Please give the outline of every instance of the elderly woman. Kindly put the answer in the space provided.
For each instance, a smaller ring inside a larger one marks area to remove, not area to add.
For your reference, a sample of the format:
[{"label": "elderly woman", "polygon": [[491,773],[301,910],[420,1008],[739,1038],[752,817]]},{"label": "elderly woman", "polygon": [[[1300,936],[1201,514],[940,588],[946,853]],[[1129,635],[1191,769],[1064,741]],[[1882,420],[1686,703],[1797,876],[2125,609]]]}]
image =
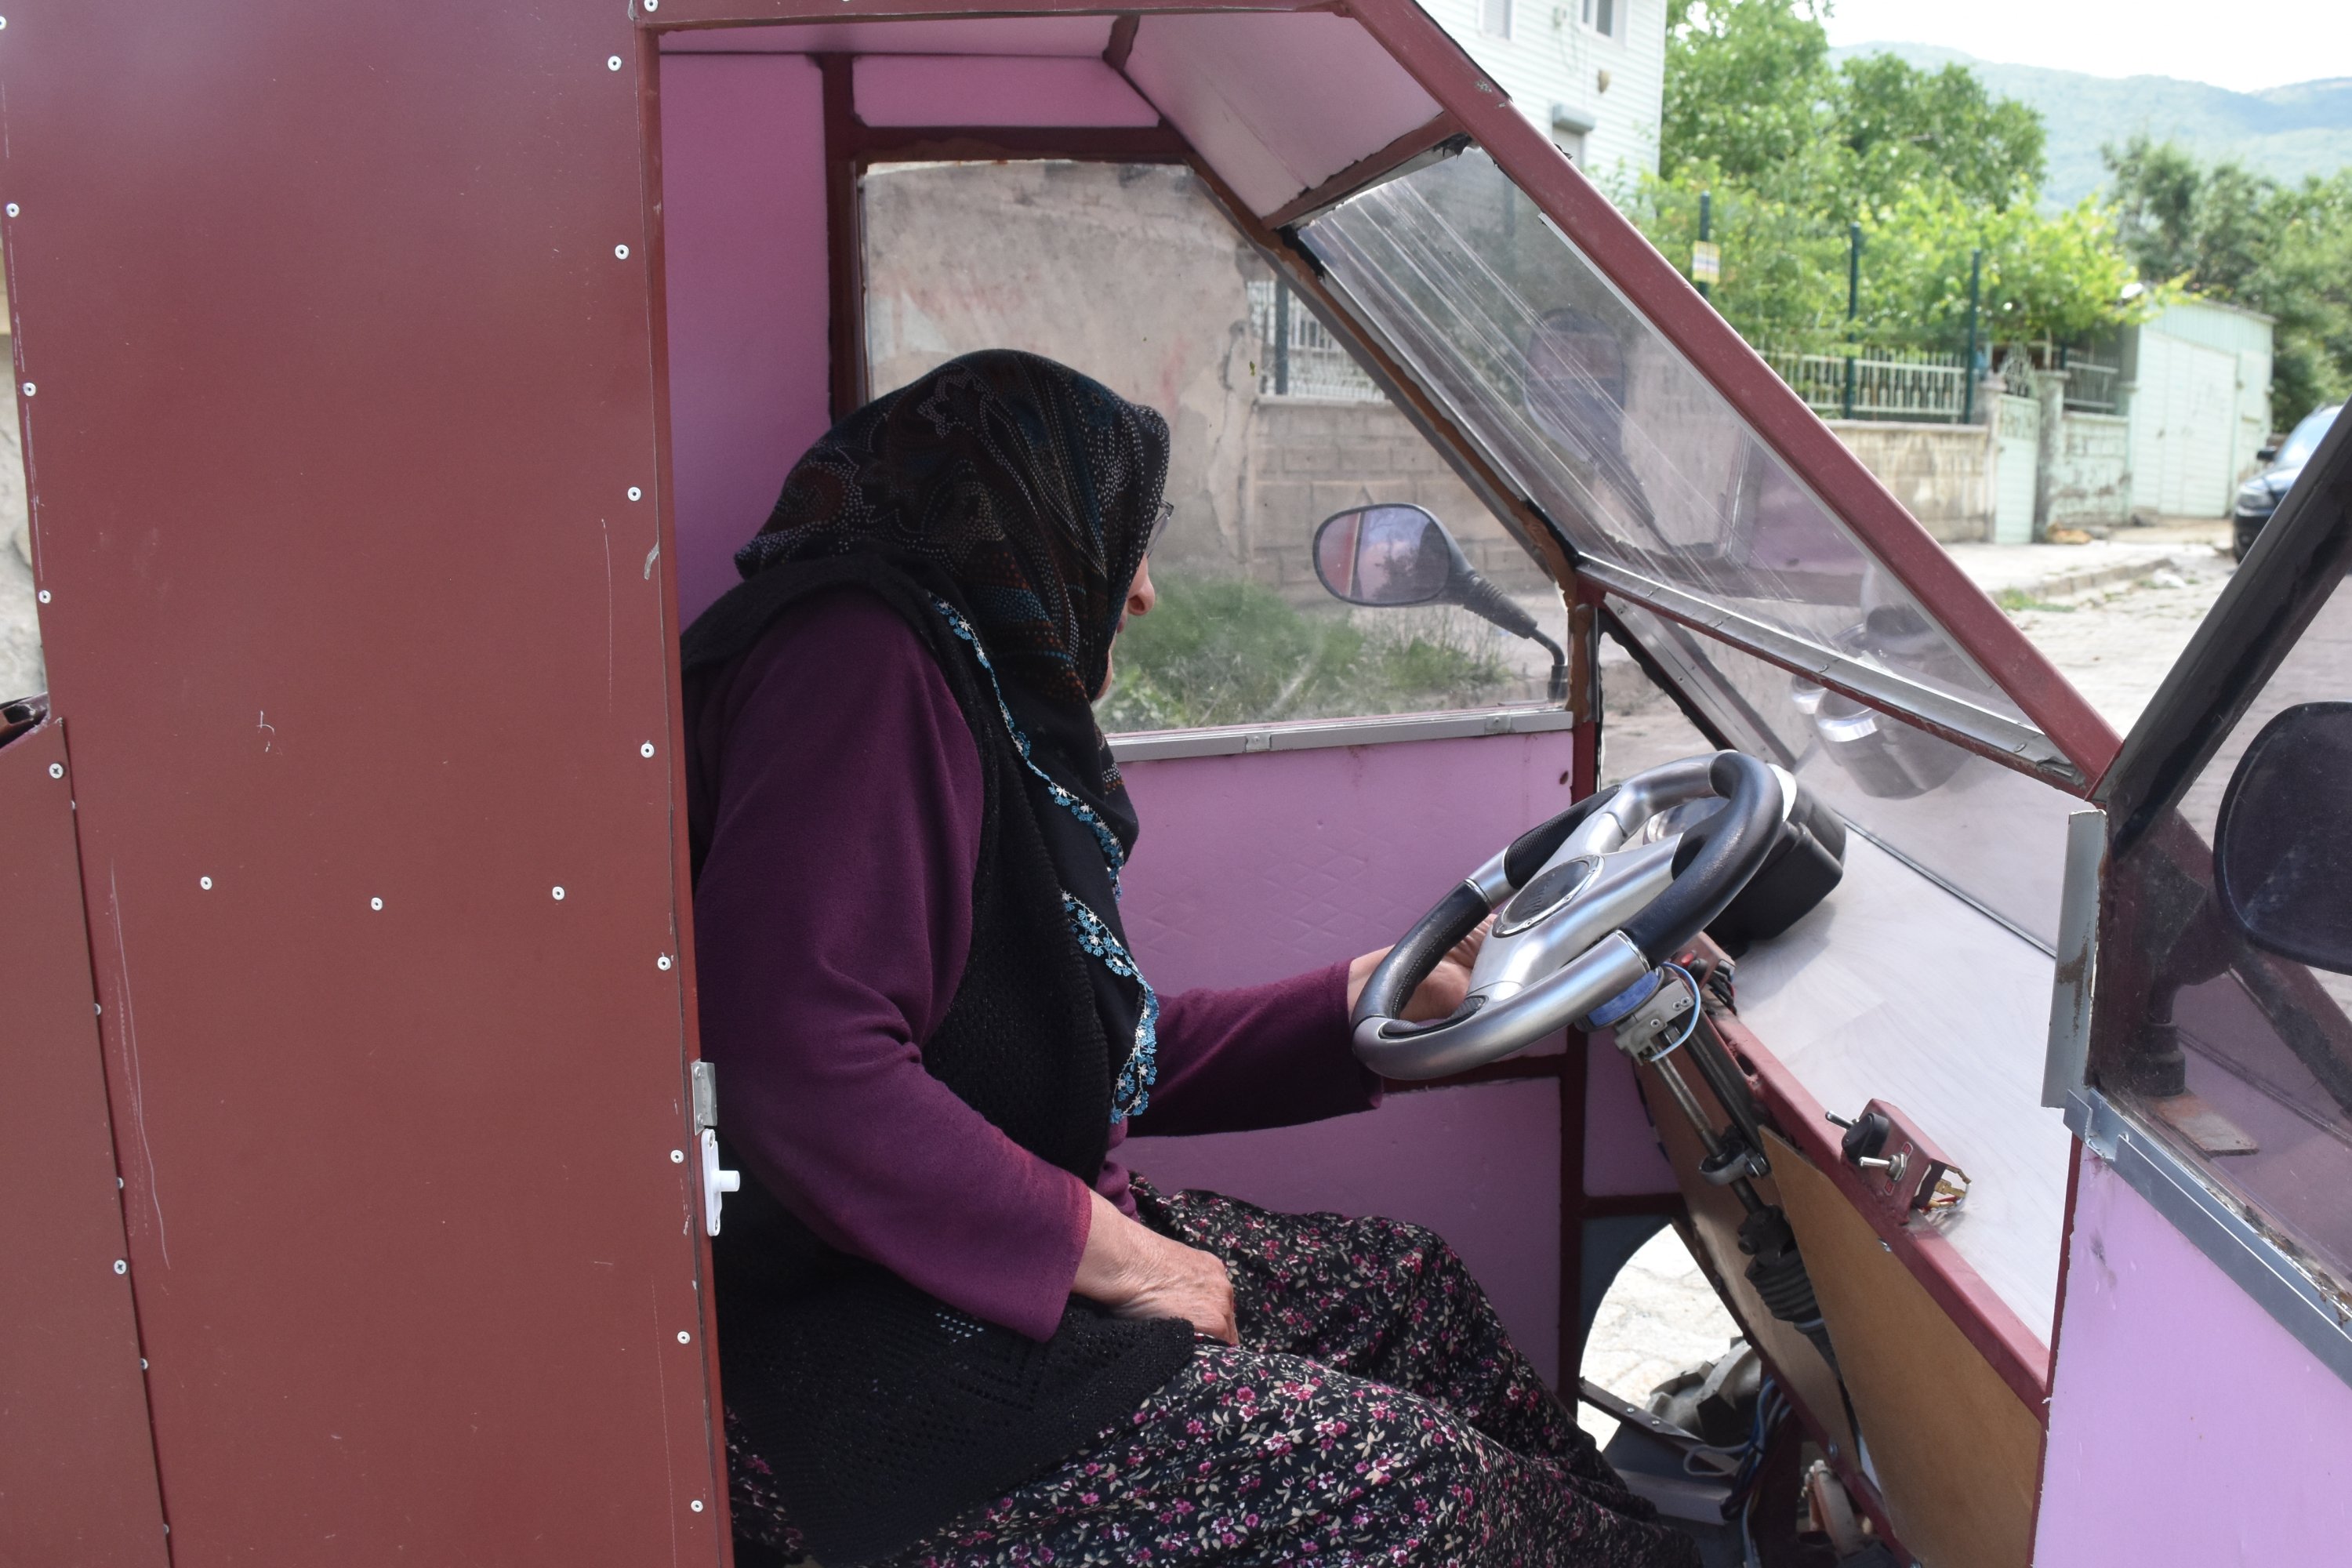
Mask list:
[{"label": "elderly woman", "polygon": [[[769,523],[737,557],[744,579],[686,634],[686,717],[702,1040],[724,1083],[720,1128],[747,1180],[716,1247],[727,1432],[739,1560],[922,1565],[1167,1563],[1686,1564],[1694,1553],[1622,1485],[1502,1331],[1482,1292],[1436,1237],[1392,1222],[1276,1215],[1203,1192],[1157,1193],[1116,1158],[1128,1130],[1192,1132],[1291,1124],[1371,1107],[1380,1087],[1349,1056],[1348,1012],[1379,953],[1270,985],[1157,996],[1127,942],[1117,900],[1139,823],[1093,716],[1123,621],[1154,605],[1145,557],[1165,510],[1166,422],[1048,360],[1001,351],[960,358],[845,418],[793,468]],[[1463,951],[1415,998],[1421,1016],[1447,1012],[1467,986]]]}]

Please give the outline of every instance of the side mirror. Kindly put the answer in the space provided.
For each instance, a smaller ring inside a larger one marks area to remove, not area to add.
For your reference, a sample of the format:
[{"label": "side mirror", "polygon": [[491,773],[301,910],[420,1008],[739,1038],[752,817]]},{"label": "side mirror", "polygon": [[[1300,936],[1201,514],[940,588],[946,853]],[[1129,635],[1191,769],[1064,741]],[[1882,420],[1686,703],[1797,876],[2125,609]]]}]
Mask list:
[{"label": "side mirror", "polygon": [[1326,519],[1316,530],[1311,549],[1318,575],[1328,592],[1349,604],[1374,607],[1393,607],[1442,602],[1458,605],[1511,634],[1538,642],[1554,656],[1549,694],[1554,701],[1565,699],[1566,657],[1559,645],[1541,633],[1534,617],[1481,575],[1438,519],[1419,505],[1382,504],[1348,510]]},{"label": "side mirror", "polygon": [[2266,444],[2259,447],[2255,456],[2258,463],[2267,466],[2274,460],[2277,455],[2278,447],[2275,444]]},{"label": "side mirror", "polygon": [[1313,541],[1316,573],[1328,593],[1352,605],[1380,607],[1422,605],[1454,597],[1448,591],[1458,578],[1475,578],[1475,570],[1439,521],[1421,507],[1411,505],[1377,505],[1339,512],[1319,524]]},{"label": "side mirror", "polygon": [[2352,702],[2329,701],[2301,704],[2279,713],[2260,731],[2238,764],[2221,803],[2215,833],[2215,894],[2223,916],[2235,931],[2253,947],[2326,971],[2352,974]]}]

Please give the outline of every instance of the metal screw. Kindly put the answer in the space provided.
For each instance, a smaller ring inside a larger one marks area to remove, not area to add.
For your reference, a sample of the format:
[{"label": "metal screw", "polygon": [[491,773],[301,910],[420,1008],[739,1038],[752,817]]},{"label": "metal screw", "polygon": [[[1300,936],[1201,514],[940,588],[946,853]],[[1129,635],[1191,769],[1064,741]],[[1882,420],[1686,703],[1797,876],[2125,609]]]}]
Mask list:
[{"label": "metal screw", "polygon": [[6,204],[5,208],[6,215],[12,217],[19,216],[20,210],[18,204],[11,202]]},{"label": "metal screw", "polygon": [[562,901],[565,897],[565,889],[561,886],[555,886],[552,889],[552,896],[555,900]]},{"label": "metal screw", "polygon": [[140,1360],[142,1372],[149,1369],[149,1363],[147,1358],[142,1357]]},{"label": "metal screw", "polygon": [[616,54],[608,58],[608,69],[616,72],[622,68],[624,63],[622,58]]},{"label": "metal screw", "polygon": [[[698,1499],[691,1501],[689,1506],[692,1510],[698,1513],[704,1510],[704,1503]],[[648,9],[652,8],[650,0],[648,0]]]},{"label": "metal screw", "polygon": [[670,970],[673,964],[673,961],[669,954],[662,954],[657,957],[657,969],[663,972]]},{"label": "metal screw", "polygon": [[61,763],[52,763],[48,767],[49,776],[53,779],[63,779],[65,769]]},{"label": "metal screw", "polygon": [[27,397],[35,396],[37,388],[34,383],[28,381],[22,384],[21,389],[24,395]]},{"label": "metal screw", "polygon": [[1837,1458],[1839,1453],[1839,1447],[1833,1441],[1827,1446],[1826,1451],[1829,1458]]},{"label": "metal screw", "polygon": [[1882,1238],[1879,1243],[1884,1251],[1892,1252],[1891,1243]]},{"label": "metal screw", "polygon": [[113,1271],[119,1276],[127,1274],[127,1260],[116,1259],[113,1265]]},{"label": "metal screw", "polygon": [[614,252],[616,258],[625,260],[630,254],[628,245],[624,244],[615,246]]},{"label": "metal screw", "polygon": [[656,748],[653,742],[647,742],[641,744],[640,751],[641,756],[647,759],[654,757],[656,753]]},{"label": "metal screw", "polygon": [[684,1152],[680,1150],[673,1150],[670,1153],[670,1157],[673,1163],[683,1163],[685,1159]]},{"label": "metal screw", "polygon": [[51,592],[46,589],[40,589],[37,595],[37,602],[45,605],[51,601]]},{"label": "metal screw", "polygon": [[208,876],[202,876],[200,879],[200,888],[205,890],[211,890],[213,887],[213,879]]},{"label": "metal screw", "polygon": [[371,898],[370,906],[372,910],[380,911],[383,907],[383,900],[379,897]]},{"label": "metal screw", "polygon": [[677,1336],[679,1343],[684,1344],[690,1343],[691,1336],[689,1331],[680,1331]]},{"label": "metal screw", "polygon": [[628,500],[635,502],[642,499],[642,491],[640,488],[635,486],[630,486],[626,492]]},{"label": "metal screw", "polygon": [[644,10],[649,14],[658,10],[659,0],[644,0]]}]

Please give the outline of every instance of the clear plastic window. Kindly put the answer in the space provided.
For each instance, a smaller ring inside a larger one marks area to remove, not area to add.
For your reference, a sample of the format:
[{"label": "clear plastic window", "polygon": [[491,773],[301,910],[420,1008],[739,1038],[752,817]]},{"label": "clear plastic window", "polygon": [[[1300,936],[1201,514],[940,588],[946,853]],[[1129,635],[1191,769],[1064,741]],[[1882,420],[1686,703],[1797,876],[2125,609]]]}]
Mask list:
[{"label": "clear plastic window", "polygon": [[2214,897],[2213,847],[2220,806],[2248,746],[2272,720],[2298,703],[2352,700],[2352,599],[2339,585],[2210,761],[2183,789],[2176,806],[2116,857],[2109,868],[2094,1019],[2093,1074],[2101,1089],[2135,1110],[2152,1130],[2253,1211],[2252,1218],[2287,1248],[2352,1283],[2352,977],[2265,952],[2242,937]]},{"label": "clear plastic window", "polygon": [[[1735,747],[1785,766],[1854,828],[2042,947],[2054,948],[2068,816],[2083,804],[2063,792],[1634,605],[1612,597],[1610,610]],[[1612,753],[1604,730],[1603,763]]]},{"label": "clear plastic window", "polygon": [[1431,446],[1237,234],[1187,168],[1162,165],[1022,162],[880,165],[863,180],[869,364],[877,390],[900,385],[951,356],[988,346],[1026,349],[1063,361],[1168,416],[1174,437],[1168,495],[1176,513],[1150,563],[1160,606],[1123,634],[1101,718],[1107,731],[1127,731],[1451,710],[1542,700],[1550,655],[1456,607],[1348,608],[1323,593],[1308,551],[1316,523],[1331,513],[1377,501],[1423,505],[1451,530],[1473,564],[1559,638],[1566,615],[1556,589]]},{"label": "clear plastic window", "polygon": [[1481,152],[1475,149],[1365,192],[1306,226],[1303,237],[1349,297],[1507,471],[1590,558],[1701,598],[1816,649],[1843,655],[2016,722],[2019,709],[1751,431],[1738,413]]}]

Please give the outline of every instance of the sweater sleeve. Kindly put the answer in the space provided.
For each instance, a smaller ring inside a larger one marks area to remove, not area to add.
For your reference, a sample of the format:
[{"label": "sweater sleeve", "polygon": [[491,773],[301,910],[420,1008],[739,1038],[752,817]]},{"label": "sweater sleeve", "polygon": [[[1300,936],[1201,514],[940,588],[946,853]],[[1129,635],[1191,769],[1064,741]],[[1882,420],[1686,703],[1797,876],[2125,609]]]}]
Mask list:
[{"label": "sweater sleeve", "polygon": [[1348,963],[1344,962],[1283,981],[1235,989],[1195,989],[1164,999],[1159,1028],[1159,1079],[1147,1110],[1134,1121],[1136,1135],[1181,1135],[1287,1126],[1372,1108],[1380,1102],[1381,1081],[1355,1059],[1350,1046],[1347,998]]},{"label": "sweater sleeve", "polygon": [[751,1172],[828,1244],[879,1264],[948,1303],[1042,1341],[1053,1334],[1066,1305],[1089,1226],[1087,1185],[1014,1143],[924,1069],[919,1048],[952,1002],[969,948],[983,789],[977,748],[944,680],[913,631],[879,600],[851,591],[815,603],[753,647],[695,724],[709,805],[709,846],[694,898],[702,1048],[719,1068],[720,1124]]}]

